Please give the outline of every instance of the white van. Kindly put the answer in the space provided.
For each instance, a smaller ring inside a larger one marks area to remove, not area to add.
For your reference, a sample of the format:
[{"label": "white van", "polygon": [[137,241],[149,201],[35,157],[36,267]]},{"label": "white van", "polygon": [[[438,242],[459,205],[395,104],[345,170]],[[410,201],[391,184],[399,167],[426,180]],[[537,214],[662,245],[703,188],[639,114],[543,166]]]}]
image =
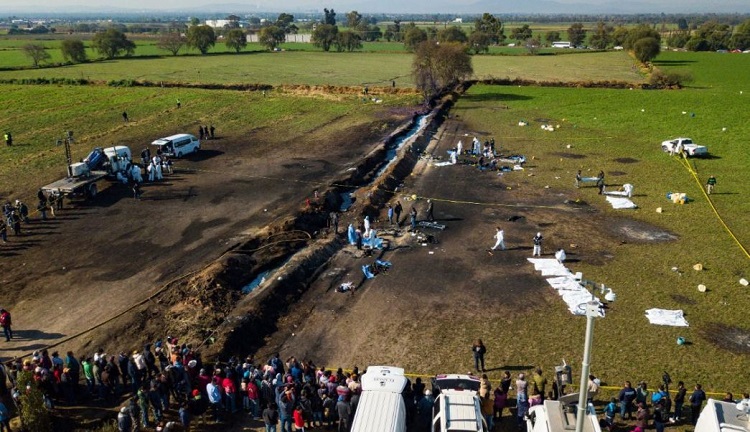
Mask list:
[{"label": "white van", "polygon": [[390,366],[370,366],[361,378],[362,391],[352,423],[350,432],[406,432],[406,408],[402,393],[407,383],[407,379],[404,375],[404,369]]},{"label": "white van", "polygon": [[481,403],[477,393],[480,387],[480,382],[477,377],[466,375],[438,375],[432,380],[433,392],[439,391],[433,406],[432,432],[449,432],[453,431],[470,432],[485,432],[489,430],[485,420],[481,413]]},{"label": "white van", "polygon": [[178,134],[158,139],[152,142],[152,145],[156,146],[157,150],[161,150],[161,153],[167,156],[174,157],[181,157],[188,154],[195,153],[200,149],[200,141],[195,136],[188,134]]}]

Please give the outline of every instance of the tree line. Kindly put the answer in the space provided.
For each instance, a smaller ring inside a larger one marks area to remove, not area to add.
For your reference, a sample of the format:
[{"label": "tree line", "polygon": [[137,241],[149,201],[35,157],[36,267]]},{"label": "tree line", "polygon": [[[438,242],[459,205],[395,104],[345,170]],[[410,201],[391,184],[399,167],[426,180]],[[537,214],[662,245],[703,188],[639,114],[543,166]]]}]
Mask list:
[{"label": "tree line", "polygon": [[[354,51],[362,48],[362,42],[382,39],[403,43],[408,51],[415,52],[422,42],[429,41],[460,44],[469,52],[475,54],[487,53],[490,47],[505,44],[511,39],[526,47],[534,55],[540,47],[562,40],[561,32],[552,30],[535,35],[528,23],[510,29],[510,37],[506,36],[504,23],[496,16],[486,13],[476,19],[468,33],[458,24],[441,29],[419,26],[413,22],[405,23],[395,20],[383,32],[368,19],[356,11],[345,13],[346,29],[340,30],[337,24],[336,11],[325,8],[322,20],[311,24],[312,29],[311,40],[313,45],[325,51]],[[676,29],[667,31],[663,25],[659,30],[655,25],[641,24],[634,27],[616,26],[600,21],[589,30],[580,22],[571,24],[565,33],[572,46],[577,47],[588,43],[589,48],[606,49],[618,46],[633,52],[636,58],[645,63],[658,55],[665,34],[668,46],[698,51],[733,49],[745,50],[750,48],[750,18],[735,27],[715,21],[709,21],[693,28],[684,17],[676,22]],[[174,55],[185,49],[193,49],[205,54],[216,45],[219,35],[215,28],[194,21],[190,25],[174,22],[162,30],[157,41],[157,47]],[[133,56],[136,44],[128,38],[120,24],[94,33],[90,46],[102,57],[109,59],[122,56]],[[257,31],[259,43],[269,50],[275,50],[285,41],[286,35],[297,33],[299,29],[292,14],[283,13]],[[84,62],[88,60],[84,43],[80,39],[70,38],[62,41],[61,50],[65,62]],[[239,52],[247,47],[247,32],[240,28],[226,28],[221,36],[226,48]],[[50,56],[43,44],[30,43],[21,48],[36,67],[49,60]]]}]

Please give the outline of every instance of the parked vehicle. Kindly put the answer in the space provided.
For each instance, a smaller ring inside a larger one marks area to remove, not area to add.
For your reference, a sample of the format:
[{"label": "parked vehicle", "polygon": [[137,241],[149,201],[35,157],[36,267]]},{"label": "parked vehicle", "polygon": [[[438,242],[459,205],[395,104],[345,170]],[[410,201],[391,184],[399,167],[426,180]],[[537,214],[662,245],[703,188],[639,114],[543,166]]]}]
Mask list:
[{"label": "parked vehicle", "polygon": [[675,153],[680,151],[689,156],[695,157],[696,156],[704,156],[708,154],[708,150],[706,146],[695,144],[691,138],[677,138],[661,142],[661,147],[664,152]]},{"label": "parked vehicle", "polygon": [[406,432],[406,408],[402,393],[408,381],[404,374],[404,369],[390,366],[370,366],[361,378],[362,391],[352,423],[351,432]]},{"label": "parked vehicle", "polygon": [[470,432],[488,432],[488,427],[484,418],[481,413],[481,403],[477,393],[480,387],[480,382],[477,377],[468,375],[448,374],[435,376],[432,381],[433,393],[437,393],[433,409],[432,432],[449,432],[453,431]]},{"label": "parked vehicle", "polygon": [[132,160],[131,150],[126,146],[115,146],[106,148],[96,148],[81,162],[68,164],[68,176],[42,187],[42,191],[48,195],[52,194],[69,197],[80,196],[89,199],[95,197],[98,193],[97,182],[104,178],[114,179],[124,175]]},{"label": "parked vehicle", "polygon": [[200,149],[200,141],[195,136],[188,134],[178,134],[158,139],[150,143],[154,146],[164,155],[179,158],[188,154],[197,153]]},{"label": "parked vehicle", "polygon": [[694,430],[702,432],[750,432],[750,406],[743,402],[735,403],[723,402],[712,399],[708,399],[698,419]]},{"label": "parked vehicle", "polygon": [[[552,432],[574,430],[576,429],[576,420],[577,412],[576,408],[578,397],[578,393],[574,393],[563,396],[557,400],[545,400],[543,404],[530,407],[529,411],[526,418],[526,430],[529,432]],[[601,432],[600,424],[593,405],[589,403],[587,407],[584,422],[583,431],[588,432]]]}]

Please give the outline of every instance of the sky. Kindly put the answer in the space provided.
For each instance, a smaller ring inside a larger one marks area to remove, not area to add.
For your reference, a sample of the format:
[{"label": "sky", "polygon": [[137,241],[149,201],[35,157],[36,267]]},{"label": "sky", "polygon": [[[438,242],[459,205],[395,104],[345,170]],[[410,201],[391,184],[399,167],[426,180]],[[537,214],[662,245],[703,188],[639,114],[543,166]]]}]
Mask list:
[{"label": "sky", "polygon": [[157,1],[149,0],[0,0],[1,8],[0,14],[23,12],[32,12],[36,14],[47,12],[98,12],[157,11],[188,12],[201,11],[205,13],[222,12],[238,13],[269,12],[321,11],[325,7],[344,13],[353,10],[363,13],[463,13],[470,14],[488,12],[499,14],[506,13],[640,13],[693,13],[697,12],[738,13],[750,13],[750,0],[651,0],[634,0],[627,2],[615,0],[527,0],[520,2],[492,0],[285,0],[161,0]]}]

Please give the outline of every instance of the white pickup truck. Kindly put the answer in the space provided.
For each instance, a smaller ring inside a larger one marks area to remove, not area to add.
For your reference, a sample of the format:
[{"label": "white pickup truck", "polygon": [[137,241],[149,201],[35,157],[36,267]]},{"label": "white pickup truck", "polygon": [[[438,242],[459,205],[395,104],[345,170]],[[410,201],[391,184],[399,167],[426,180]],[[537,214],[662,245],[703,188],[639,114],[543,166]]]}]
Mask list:
[{"label": "white pickup truck", "polygon": [[683,137],[661,142],[661,147],[664,152],[672,153],[683,152],[687,156],[704,156],[708,154],[708,150],[706,146],[695,144],[691,138],[681,138]]}]

